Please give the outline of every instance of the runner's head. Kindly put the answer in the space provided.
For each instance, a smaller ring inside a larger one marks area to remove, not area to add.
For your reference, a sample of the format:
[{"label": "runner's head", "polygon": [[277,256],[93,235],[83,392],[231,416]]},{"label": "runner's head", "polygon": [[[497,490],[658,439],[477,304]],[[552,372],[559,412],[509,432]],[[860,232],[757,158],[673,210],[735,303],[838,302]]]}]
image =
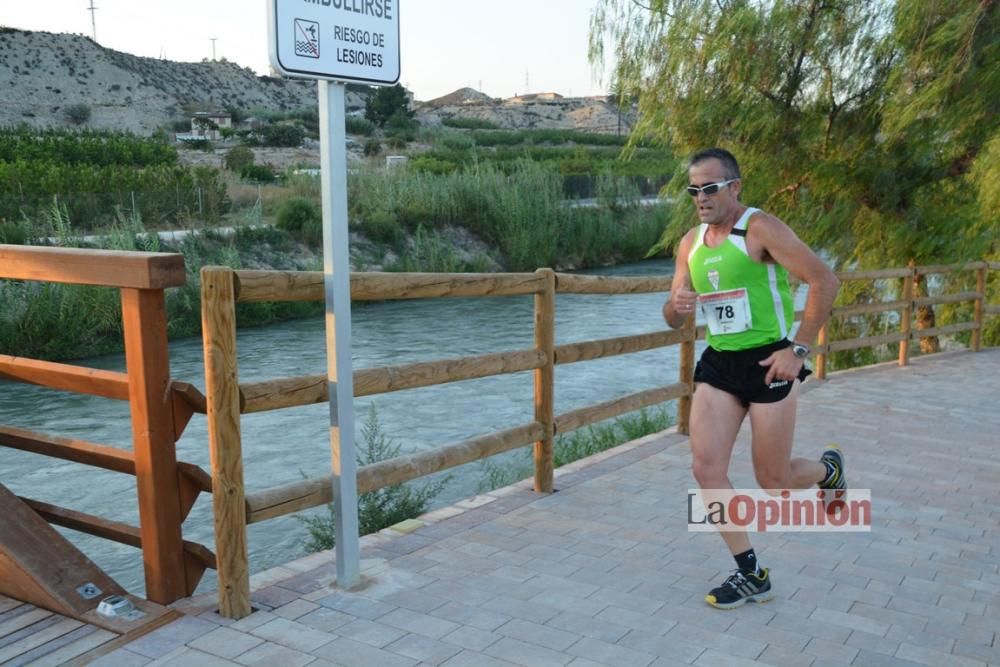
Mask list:
[{"label": "runner's head", "polygon": [[709,224],[721,224],[729,221],[740,208],[739,199],[741,184],[739,166],[734,156],[729,152],[720,148],[709,148],[698,152],[690,158],[688,192],[693,198],[700,221]]}]

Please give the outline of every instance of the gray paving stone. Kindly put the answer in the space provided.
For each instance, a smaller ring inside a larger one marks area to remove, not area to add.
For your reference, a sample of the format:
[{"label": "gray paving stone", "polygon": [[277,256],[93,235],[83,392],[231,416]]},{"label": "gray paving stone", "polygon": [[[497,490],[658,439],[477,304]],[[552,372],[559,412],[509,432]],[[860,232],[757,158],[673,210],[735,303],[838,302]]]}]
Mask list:
[{"label": "gray paving stone", "polygon": [[423,663],[434,665],[438,665],[461,652],[462,648],[452,644],[413,634],[409,634],[385,647],[389,651],[419,660]]},{"label": "gray paving stone", "polygon": [[132,652],[124,648],[121,648],[104,655],[88,664],[100,667],[141,667],[150,663],[152,659],[146,656]]},{"label": "gray paving stone", "polygon": [[242,654],[235,659],[238,664],[256,667],[270,667],[276,665],[284,667],[302,667],[314,661],[314,656],[271,642],[266,642]]},{"label": "gray paving stone", "polygon": [[348,667],[413,667],[417,664],[418,660],[345,638],[338,638],[314,651],[314,655]]},{"label": "gray paving stone", "polygon": [[142,637],[128,644],[128,650],[133,653],[137,653],[153,659],[157,659],[195,639],[218,628],[216,624],[191,616],[185,616]]},{"label": "gray paving stone", "polygon": [[485,609],[500,613],[514,618],[518,618],[543,624],[558,614],[559,610],[538,602],[517,600],[498,595],[481,606]]},{"label": "gray paving stone", "polygon": [[457,629],[457,624],[441,618],[421,614],[404,609],[397,609],[380,618],[378,622],[394,627],[431,638],[437,639]]},{"label": "gray paving stone", "polygon": [[759,657],[758,662],[777,667],[811,667],[816,659],[814,656],[796,651],[790,650],[774,645],[769,645]]},{"label": "gray paving stone", "polygon": [[464,651],[442,664],[442,667],[511,667],[517,664],[472,651]]},{"label": "gray paving stone", "polygon": [[406,635],[406,631],[375,621],[370,621],[366,619],[359,619],[337,628],[336,634],[349,639],[362,642],[380,648],[384,647]]},{"label": "gray paving stone", "polygon": [[504,636],[550,648],[559,651],[563,651],[581,638],[580,634],[561,630],[551,625],[542,625],[520,619],[514,619],[495,629],[496,633]]},{"label": "gray paving stone", "polygon": [[572,657],[564,653],[551,650],[546,648],[507,637],[504,637],[485,649],[484,654],[527,667],[549,667],[565,665],[571,661]]},{"label": "gray paving stone", "polygon": [[610,643],[615,643],[629,632],[630,628],[603,620],[599,620],[589,616],[564,611],[548,621],[546,627],[558,629]]},{"label": "gray paving stone", "polygon": [[450,643],[465,649],[473,651],[481,652],[486,648],[497,641],[502,638],[502,635],[492,632],[473,627],[466,626],[462,626],[454,631],[442,637],[442,641]]},{"label": "gray paving stone", "polygon": [[186,644],[191,647],[223,658],[232,659],[254,648],[265,641],[263,639],[224,627],[220,627]]},{"label": "gray paving stone", "polygon": [[277,618],[272,621],[256,628],[252,631],[253,635],[283,646],[306,653],[310,652],[332,640],[332,636],[303,624],[281,618]]},{"label": "gray paving stone", "polygon": [[943,665],[949,665],[949,667],[987,667],[987,662],[971,658],[958,656],[953,654],[937,651],[926,647],[918,646],[903,642],[896,653],[897,657],[932,666]]},{"label": "gray paving stone", "polygon": [[302,616],[297,619],[298,622],[309,627],[325,632],[330,632],[357,619],[355,617],[345,613],[323,607],[317,609]]}]

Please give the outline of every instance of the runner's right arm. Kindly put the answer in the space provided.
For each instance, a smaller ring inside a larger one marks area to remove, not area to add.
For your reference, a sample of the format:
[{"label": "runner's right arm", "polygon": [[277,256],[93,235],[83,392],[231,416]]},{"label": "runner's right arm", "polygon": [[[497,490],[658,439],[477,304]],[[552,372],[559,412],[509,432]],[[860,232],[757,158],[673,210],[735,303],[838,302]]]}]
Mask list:
[{"label": "runner's right arm", "polygon": [[696,304],[697,294],[692,289],[688,265],[688,256],[698,228],[697,226],[684,235],[678,246],[675,256],[675,270],[672,282],[670,296],[663,308],[663,315],[666,322],[672,329],[681,328],[688,316],[693,316]]}]

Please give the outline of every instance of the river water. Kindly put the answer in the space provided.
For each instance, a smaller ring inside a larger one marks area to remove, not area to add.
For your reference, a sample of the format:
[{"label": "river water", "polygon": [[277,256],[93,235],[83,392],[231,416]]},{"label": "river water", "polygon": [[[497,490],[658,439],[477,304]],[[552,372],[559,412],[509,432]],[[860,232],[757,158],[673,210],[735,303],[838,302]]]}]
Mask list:
[{"label": "river water", "polygon": [[[533,346],[533,297],[524,296],[383,302],[356,307],[352,314],[353,364],[356,369],[529,348]],[[382,429],[407,451],[415,451],[530,422],[533,418],[533,373],[520,373],[361,398],[354,403],[359,427],[374,402]],[[327,406],[315,405],[243,416],[242,425],[246,486],[251,491],[330,472]],[[0,481],[19,495],[138,525],[133,477],[3,448]],[[125,448],[131,447],[128,406],[123,402],[71,394],[20,384],[0,383],[0,424]],[[556,414],[678,380],[678,347],[673,347],[556,367]],[[254,381],[325,372],[325,341],[322,317],[239,331],[238,340],[240,381]],[[558,295],[556,307],[556,344],[657,331],[664,327],[660,312],[664,293],[622,296]],[[251,570],[256,572],[304,555],[305,526],[293,517],[282,517],[249,527]],[[136,549],[65,530],[71,540],[130,591],[143,593],[141,557]],[[170,344],[171,375],[204,388],[201,339],[186,339]],[[178,458],[210,470],[205,417],[196,414],[178,444]],[[484,471],[481,462],[453,469],[451,481],[435,502],[436,507],[477,493]],[[203,494],[185,523],[185,538],[213,547],[210,496]],[[672,273],[670,260],[653,260],[589,272],[607,275],[651,275]],[[124,369],[123,355],[78,361],[96,368]],[[208,572],[201,588],[214,587],[214,577]]]}]

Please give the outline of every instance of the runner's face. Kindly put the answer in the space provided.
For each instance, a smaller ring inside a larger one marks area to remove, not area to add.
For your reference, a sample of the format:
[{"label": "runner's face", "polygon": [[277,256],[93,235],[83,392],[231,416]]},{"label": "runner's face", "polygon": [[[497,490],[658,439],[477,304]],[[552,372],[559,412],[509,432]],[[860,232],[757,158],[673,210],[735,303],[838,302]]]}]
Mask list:
[{"label": "runner's face", "polygon": [[[735,181],[720,189],[713,196],[700,193],[693,199],[700,221],[712,225],[720,224],[727,221],[739,206],[738,196],[741,186],[741,181]],[[699,162],[689,168],[689,184],[700,187],[708,184],[722,182],[728,180],[722,161],[714,158],[710,158]]]}]

